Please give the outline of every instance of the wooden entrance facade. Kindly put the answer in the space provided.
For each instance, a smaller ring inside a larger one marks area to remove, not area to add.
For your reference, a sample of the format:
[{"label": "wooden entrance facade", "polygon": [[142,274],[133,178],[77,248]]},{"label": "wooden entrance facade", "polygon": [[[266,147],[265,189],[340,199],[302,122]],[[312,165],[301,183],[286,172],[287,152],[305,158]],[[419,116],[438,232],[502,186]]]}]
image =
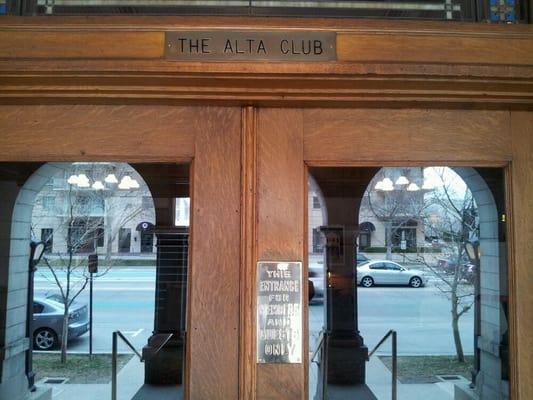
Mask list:
[{"label": "wooden entrance facade", "polygon": [[[509,26],[408,22],[239,18],[118,17],[58,18],[4,17],[0,31],[0,161],[98,161],[191,163],[192,220],[185,381],[185,399],[308,399],[308,345],[304,340],[302,364],[256,364],[255,341],[256,261],[261,260],[306,260],[307,175],[309,167],[332,166],[438,165],[506,168],[508,202],[511,399],[532,399],[533,296],[531,267],[533,232],[533,29],[529,26]],[[164,59],[164,32],[183,29],[230,30],[312,30],[336,32],[337,61],[311,62],[182,62]],[[307,332],[307,319],[304,311],[303,333]]]}]

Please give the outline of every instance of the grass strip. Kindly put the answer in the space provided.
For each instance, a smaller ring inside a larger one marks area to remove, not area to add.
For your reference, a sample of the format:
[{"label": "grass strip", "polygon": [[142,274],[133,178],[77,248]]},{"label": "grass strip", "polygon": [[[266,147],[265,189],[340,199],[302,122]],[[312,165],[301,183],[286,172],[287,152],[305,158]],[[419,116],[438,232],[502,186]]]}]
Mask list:
[{"label": "grass strip", "polygon": [[[101,383],[103,384],[111,382],[111,354],[96,354],[91,357],[87,354],[68,354],[66,363],[61,365],[59,353],[33,353],[33,370],[36,375],[36,381],[46,377],[63,377],[69,379],[67,383],[86,384]],[[118,363],[118,372],[131,358],[133,354],[119,354],[117,359]]]},{"label": "grass strip", "polygon": [[[463,363],[457,361],[456,357],[452,356],[398,356],[398,378],[402,381],[418,380],[439,375],[457,375],[462,376],[467,379],[471,379],[471,371],[473,367],[474,356],[465,356],[465,362]],[[388,356],[379,356],[380,360],[384,363],[387,368],[392,371],[392,357]]]}]

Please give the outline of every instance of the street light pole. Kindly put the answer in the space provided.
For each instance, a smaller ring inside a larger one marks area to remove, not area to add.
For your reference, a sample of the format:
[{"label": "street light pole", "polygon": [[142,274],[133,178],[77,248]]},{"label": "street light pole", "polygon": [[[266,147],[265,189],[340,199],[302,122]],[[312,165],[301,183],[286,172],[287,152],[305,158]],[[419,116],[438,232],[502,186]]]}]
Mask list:
[{"label": "street light pole", "polygon": [[480,285],[480,266],[479,243],[478,239],[465,242],[465,247],[470,261],[475,265],[474,278],[474,364],[471,376],[472,378],[472,386],[475,386],[478,373],[480,369],[480,351],[478,347],[478,340],[481,333],[481,308]]},{"label": "street light pole", "polygon": [[93,348],[93,274],[97,273],[98,263],[98,254],[91,254],[88,258],[88,270],[90,275],[89,282],[89,343],[89,352],[90,358],[92,358]]},{"label": "street light pole", "polygon": [[33,371],[33,361],[32,357],[33,345],[32,324],[33,318],[33,308],[34,286],[34,274],[36,270],[36,266],[39,262],[45,250],[45,243],[41,241],[41,242],[30,241],[30,251],[28,275],[27,307],[26,324],[26,336],[29,341],[29,345],[26,357],[25,370],[28,381],[28,387],[31,392],[36,391],[35,382],[35,374]]},{"label": "street light pole", "polygon": [[90,290],[89,317],[89,353],[91,358],[92,358],[93,348],[93,274],[91,271],[90,276]]}]

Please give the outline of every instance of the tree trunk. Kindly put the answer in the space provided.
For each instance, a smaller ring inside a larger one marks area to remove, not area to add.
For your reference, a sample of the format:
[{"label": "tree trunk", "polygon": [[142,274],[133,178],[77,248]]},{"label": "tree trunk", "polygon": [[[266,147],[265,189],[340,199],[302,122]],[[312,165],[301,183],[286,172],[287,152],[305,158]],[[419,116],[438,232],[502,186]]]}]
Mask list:
[{"label": "tree trunk", "polygon": [[64,364],[66,363],[67,353],[68,335],[69,313],[69,308],[66,304],[65,306],[63,318],[63,325],[61,343],[61,363]]},{"label": "tree trunk", "polygon": [[113,222],[110,216],[106,216],[106,233],[107,231],[106,249],[105,260],[108,261],[111,259],[112,249],[113,240],[113,236],[112,227],[113,227],[112,222]]},{"label": "tree trunk", "polygon": [[391,221],[387,221],[385,225],[386,245],[386,259],[388,260],[392,260],[392,225]]},{"label": "tree trunk", "polygon": [[457,310],[457,297],[455,291],[452,295],[452,311],[451,309],[452,317],[452,324],[453,336],[456,350],[457,358],[457,362],[465,362],[464,354],[460,335],[459,328],[459,316]]}]

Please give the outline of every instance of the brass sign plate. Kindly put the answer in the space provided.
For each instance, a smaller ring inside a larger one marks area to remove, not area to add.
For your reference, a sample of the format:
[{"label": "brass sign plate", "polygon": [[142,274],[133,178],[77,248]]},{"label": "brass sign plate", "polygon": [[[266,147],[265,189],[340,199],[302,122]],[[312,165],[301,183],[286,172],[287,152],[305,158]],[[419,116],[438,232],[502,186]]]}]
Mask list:
[{"label": "brass sign plate", "polygon": [[257,267],[257,363],[302,363],[302,262],[267,262],[258,262]]},{"label": "brass sign plate", "polygon": [[271,31],[231,31],[215,30],[213,31],[191,31],[165,32],[165,58],[173,60],[188,61],[260,61],[311,62],[336,60],[336,32],[321,32],[307,31],[293,32]]}]

